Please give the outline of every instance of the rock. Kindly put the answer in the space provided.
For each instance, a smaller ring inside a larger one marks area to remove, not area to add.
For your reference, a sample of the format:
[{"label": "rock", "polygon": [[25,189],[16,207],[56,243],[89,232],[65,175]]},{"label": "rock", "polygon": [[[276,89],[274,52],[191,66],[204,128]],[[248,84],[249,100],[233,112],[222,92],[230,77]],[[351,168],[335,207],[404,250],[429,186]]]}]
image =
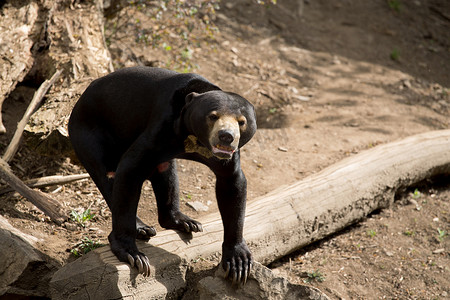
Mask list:
[{"label": "rock", "polygon": [[445,249],[443,248],[439,248],[441,249],[437,249],[433,251],[433,254],[440,254],[445,252]]},{"label": "rock", "polygon": [[76,231],[78,230],[78,226],[74,224],[66,222],[64,225],[67,230],[72,231]]},{"label": "rock", "polygon": [[275,276],[271,270],[258,263],[255,262],[246,285],[242,286],[231,285],[229,281],[223,278],[224,272],[220,266],[213,277],[207,277],[199,281],[198,286],[200,300],[215,299],[239,300],[250,299],[272,300],[279,299],[293,300],[302,299],[328,300],[329,298],[319,290],[311,286],[292,284],[285,278]]},{"label": "rock", "polygon": [[35,248],[36,243],[41,241],[35,237],[26,234],[11,226],[6,219],[0,216],[0,296],[7,294],[6,298],[11,297],[11,299],[26,297],[48,297],[48,285],[51,277],[56,270],[55,264],[48,263],[41,252]]},{"label": "rock", "polygon": [[403,87],[410,88],[412,87],[410,80],[406,79],[403,79],[402,81]]},{"label": "rock", "polygon": [[410,203],[416,206],[416,210],[420,211],[421,210],[421,206],[419,205],[417,201],[411,198],[409,199],[408,199]]},{"label": "rock", "polygon": [[192,201],[185,203],[196,211],[201,211],[205,212],[209,210],[209,207],[198,201]]},{"label": "rock", "polygon": [[386,255],[390,257],[393,257],[394,255],[394,253],[385,249],[383,249]]}]

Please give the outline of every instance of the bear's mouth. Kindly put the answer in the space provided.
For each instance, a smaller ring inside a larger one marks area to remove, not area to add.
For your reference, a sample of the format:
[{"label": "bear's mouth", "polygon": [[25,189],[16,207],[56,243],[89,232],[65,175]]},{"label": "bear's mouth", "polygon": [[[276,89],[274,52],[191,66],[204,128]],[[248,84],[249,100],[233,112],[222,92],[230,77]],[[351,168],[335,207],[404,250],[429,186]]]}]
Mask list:
[{"label": "bear's mouth", "polygon": [[214,145],[216,146],[212,146],[212,151],[215,156],[219,158],[227,159],[231,158],[233,154],[236,150],[234,147],[218,144]]}]

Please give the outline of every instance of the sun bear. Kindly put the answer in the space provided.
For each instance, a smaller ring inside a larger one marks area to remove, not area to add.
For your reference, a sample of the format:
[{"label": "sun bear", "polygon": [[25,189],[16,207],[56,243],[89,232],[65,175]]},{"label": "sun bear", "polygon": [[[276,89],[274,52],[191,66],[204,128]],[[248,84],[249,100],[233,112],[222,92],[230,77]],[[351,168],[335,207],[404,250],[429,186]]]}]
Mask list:
[{"label": "sun bear", "polygon": [[164,228],[188,232],[202,232],[202,225],[181,212],[179,206],[179,190],[175,159],[187,159],[203,163],[213,171],[216,177],[216,196],[224,228],[224,238],[222,246],[222,265],[228,278],[236,282],[245,283],[252,264],[252,256],[243,237],[243,231],[247,189],[246,179],[240,165],[240,148],[250,140],[256,131],[256,117],[253,104],[235,93],[226,92],[199,75],[179,73],[163,69],[146,67],[132,67],[119,70],[93,81],[84,92],[74,107],[68,124],[70,140],[79,160],[83,164],[105,199],[112,213],[112,230],[108,237],[112,251],[120,261],[128,262],[146,277],[150,274],[149,259],[136,247],[136,238],[146,240],[157,233],[154,228],[143,223],[136,214],[142,185],[147,178],[151,182],[157,202],[159,224]]}]

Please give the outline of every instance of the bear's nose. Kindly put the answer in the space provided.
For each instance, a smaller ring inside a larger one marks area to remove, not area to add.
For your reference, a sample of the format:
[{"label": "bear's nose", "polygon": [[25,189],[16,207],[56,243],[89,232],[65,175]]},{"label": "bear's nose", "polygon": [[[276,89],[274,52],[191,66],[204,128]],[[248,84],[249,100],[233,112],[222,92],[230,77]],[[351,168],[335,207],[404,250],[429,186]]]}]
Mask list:
[{"label": "bear's nose", "polygon": [[218,132],[218,136],[220,141],[225,143],[230,144],[233,142],[234,138],[234,137],[233,133],[229,130],[221,130]]}]

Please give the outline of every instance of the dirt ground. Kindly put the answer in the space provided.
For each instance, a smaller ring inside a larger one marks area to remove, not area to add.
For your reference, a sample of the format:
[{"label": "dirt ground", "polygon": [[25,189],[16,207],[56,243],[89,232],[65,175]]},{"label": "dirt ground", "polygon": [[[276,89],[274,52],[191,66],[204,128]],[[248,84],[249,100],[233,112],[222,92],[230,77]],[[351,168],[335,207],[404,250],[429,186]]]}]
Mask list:
[{"label": "dirt ground", "polygon": [[448,299],[449,283],[448,237],[440,239],[438,229],[448,228],[448,215],[450,194],[447,188],[430,188],[423,186],[423,192],[402,195],[392,208],[377,212],[346,230],[290,255],[271,265],[275,272],[288,278],[291,282],[301,284],[308,283],[318,288],[333,299]]},{"label": "dirt ground", "polygon": [[[255,137],[242,151],[242,166],[248,180],[248,202],[280,186],[293,183],[343,158],[372,147],[418,133],[449,128],[450,114],[450,73],[447,68],[450,61],[450,3],[445,0],[392,1],[324,0],[282,1],[276,5],[262,6],[250,1],[222,0],[215,20],[218,30],[213,41],[192,47],[190,60],[197,66],[193,71],[202,75],[226,90],[237,92],[251,101],[257,108],[259,129]],[[400,195],[392,208],[377,212],[348,229],[297,252],[270,265],[273,269],[293,282],[312,284],[334,299],[446,299],[450,293],[450,237],[450,185],[447,177],[438,184],[421,185]],[[92,181],[86,180],[72,184],[44,189],[71,211],[82,212],[89,208],[95,217],[81,226],[72,220],[61,227],[49,222],[48,218],[16,193],[1,194],[0,214],[8,218],[12,225],[41,239],[42,251],[58,266],[75,259],[69,252],[85,237],[106,243],[111,224],[110,212]],[[213,174],[204,166],[189,161],[179,161],[181,208],[193,218],[216,210]],[[47,158],[22,147],[11,165],[20,178],[32,178],[46,175],[83,173],[84,169],[67,158]],[[141,44],[130,47],[112,39],[110,49],[116,66],[134,65],[136,57],[153,65],[165,67],[169,58],[165,51]],[[4,103],[4,118],[9,133],[0,140],[6,146],[13,132],[14,125],[26,109],[30,87],[22,86]],[[145,182],[138,213],[147,224],[157,225],[155,200],[150,183]],[[209,208],[207,212],[194,211],[186,202],[199,201]]]}]

